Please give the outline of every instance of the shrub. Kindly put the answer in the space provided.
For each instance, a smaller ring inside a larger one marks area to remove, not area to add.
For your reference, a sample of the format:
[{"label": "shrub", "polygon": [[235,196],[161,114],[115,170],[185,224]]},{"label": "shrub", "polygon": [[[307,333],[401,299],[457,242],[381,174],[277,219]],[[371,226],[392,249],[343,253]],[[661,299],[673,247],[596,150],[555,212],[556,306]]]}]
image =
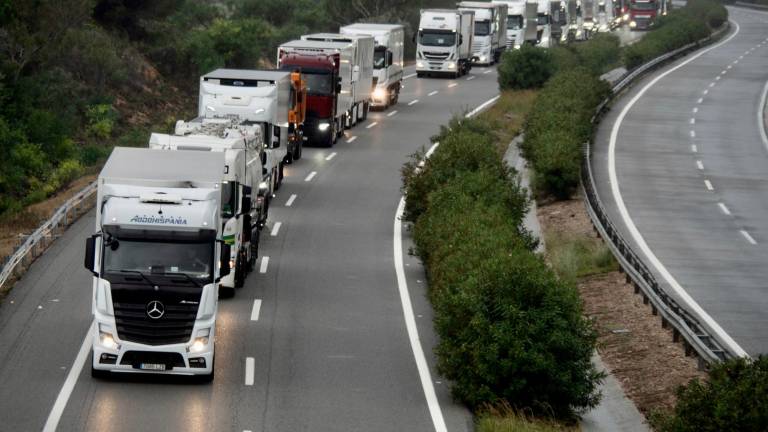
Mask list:
[{"label": "shrub", "polygon": [[116,113],[110,104],[96,104],[88,107],[86,111],[87,127],[87,133],[92,136],[98,139],[106,139],[111,136],[115,123],[116,117]]},{"label": "shrub", "polygon": [[539,88],[547,81],[554,71],[553,58],[547,49],[538,48],[525,44],[520,49],[507,51],[503,55],[498,70],[499,77],[498,79],[501,90],[514,89],[522,89]]},{"label": "shrub", "polygon": [[671,415],[656,418],[656,426],[658,430],[666,432],[704,432],[727,431],[755,432],[768,430],[768,356],[761,356],[754,360],[740,359],[732,360],[713,366],[707,381],[695,380],[678,390],[678,402]]},{"label": "shrub", "polygon": [[606,33],[599,33],[592,38],[586,43],[574,45],[574,49],[578,54],[582,66],[586,67],[595,74],[600,75],[617,66],[620,59],[620,41],[617,35]]}]

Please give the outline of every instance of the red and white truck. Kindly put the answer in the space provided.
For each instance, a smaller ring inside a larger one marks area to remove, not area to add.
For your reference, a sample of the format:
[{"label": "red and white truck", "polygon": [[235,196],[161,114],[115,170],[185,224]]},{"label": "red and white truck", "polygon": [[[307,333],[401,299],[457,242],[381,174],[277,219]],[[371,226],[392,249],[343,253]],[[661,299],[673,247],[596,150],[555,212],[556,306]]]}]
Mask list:
[{"label": "red and white truck", "polygon": [[632,30],[646,30],[651,28],[655,23],[658,16],[666,13],[666,2],[663,0],[630,0],[629,9],[629,25]]}]

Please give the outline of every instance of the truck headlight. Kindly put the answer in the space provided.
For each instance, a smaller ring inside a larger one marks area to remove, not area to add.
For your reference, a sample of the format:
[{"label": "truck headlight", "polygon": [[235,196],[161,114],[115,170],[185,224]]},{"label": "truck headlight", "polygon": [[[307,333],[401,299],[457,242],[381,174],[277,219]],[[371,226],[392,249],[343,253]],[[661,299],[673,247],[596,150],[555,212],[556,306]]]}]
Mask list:
[{"label": "truck headlight", "polygon": [[487,62],[488,58],[486,55],[481,55],[479,58],[479,62],[482,63]]},{"label": "truck headlight", "polygon": [[376,100],[383,100],[387,98],[387,93],[386,89],[382,88],[377,88],[373,91],[372,96],[372,98]]},{"label": "truck headlight", "polygon": [[624,14],[623,17],[622,17],[625,22],[628,22],[630,19],[630,15],[628,14]]},{"label": "truck headlight", "polygon": [[456,67],[456,63],[452,61],[450,61],[445,63],[446,68],[451,69],[455,69]]},{"label": "truck headlight", "polygon": [[101,345],[105,348],[112,350],[119,350],[120,346],[115,340],[112,331],[111,327],[103,324],[99,324],[99,340]]},{"label": "truck headlight", "polygon": [[324,132],[328,130],[330,127],[330,123],[326,122],[325,122],[318,124],[318,129],[320,132]]},{"label": "truck headlight", "polygon": [[188,350],[192,353],[198,353],[204,350],[207,346],[209,342],[210,331],[210,328],[202,329],[197,331],[196,338],[190,346]]},{"label": "truck headlight", "polygon": [[629,25],[630,28],[636,28],[637,26],[637,24],[634,20],[630,22]]},{"label": "truck headlight", "polygon": [[416,64],[417,68],[425,68],[427,63],[421,60],[417,60]]}]

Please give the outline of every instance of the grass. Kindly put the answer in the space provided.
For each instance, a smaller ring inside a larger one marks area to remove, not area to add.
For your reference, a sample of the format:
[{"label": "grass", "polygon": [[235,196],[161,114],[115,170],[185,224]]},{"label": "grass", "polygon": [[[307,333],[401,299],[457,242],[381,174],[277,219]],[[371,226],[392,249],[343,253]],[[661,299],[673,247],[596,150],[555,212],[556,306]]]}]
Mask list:
[{"label": "grass", "polygon": [[495,408],[488,411],[477,416],[475,432],[546,432],[577,431],[578,428],[566,426],[553,421],[544,420],[539,418],[535,418],[515,410],[508,406],[504,406],[500,408]]},{"label": "grass", "polygon": [[480,119],[490,125],[492,129],[496,131],[498,141],[503,148],[499,149],[502,153],[506,151],[506,147],[512,140],[517,135],[522,131],[523,124],[528,113],[531,109],[536,98],[537,92],[533,90],[511,90],[507,91],[503,91],[499,100],[490,108],[479,116]]},{"label": "grass", "polygon": [[547,247],[547,255],[553,268],[561,279],[575,281],[583,277],[610,272],[618,269],[618,265],[610,250],[599,238],[586,236],[582,234],[552,231],[545,233],[545,243]]}]

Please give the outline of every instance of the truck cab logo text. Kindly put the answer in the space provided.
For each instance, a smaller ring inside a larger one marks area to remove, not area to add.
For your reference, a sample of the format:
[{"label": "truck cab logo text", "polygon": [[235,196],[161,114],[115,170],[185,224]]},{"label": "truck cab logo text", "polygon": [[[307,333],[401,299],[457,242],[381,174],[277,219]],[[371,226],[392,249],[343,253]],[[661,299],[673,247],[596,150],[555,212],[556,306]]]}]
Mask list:
[{"label": "truck cab logo text", "polygon": [[143,215],[141,216],[137,215],[130,219],[130,223],[155,224],[188,225],[187,219],[180,217],[170,217],[150,215],[151,216]]}]

